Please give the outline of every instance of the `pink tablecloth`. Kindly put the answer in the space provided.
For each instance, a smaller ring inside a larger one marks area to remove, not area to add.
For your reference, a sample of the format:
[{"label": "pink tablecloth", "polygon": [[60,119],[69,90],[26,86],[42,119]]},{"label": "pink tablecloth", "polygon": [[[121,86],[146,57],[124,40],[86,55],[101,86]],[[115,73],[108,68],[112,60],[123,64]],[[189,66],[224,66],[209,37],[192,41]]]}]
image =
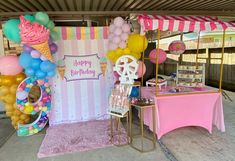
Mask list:
[{"label": "pink tablecloth", "polygon": [[[212,93],[184,95],[172,96],[167,96],[155,97],[153,91],[148,88],[142,88],[141,93],[142,97],[154,98],[155,102],[156,110],[156,130],[157,138],[159,139],[165,134],[173,130],[181,127],[190,126],[200,126],[206,128],[212,134],[212,126],[214,125],[223,132],[225,131],[223,112],[222,98],[221,93]],[[152,131],[152,116],[151,109],[146,109],[144,113],[144,123],[149,126]]]}]

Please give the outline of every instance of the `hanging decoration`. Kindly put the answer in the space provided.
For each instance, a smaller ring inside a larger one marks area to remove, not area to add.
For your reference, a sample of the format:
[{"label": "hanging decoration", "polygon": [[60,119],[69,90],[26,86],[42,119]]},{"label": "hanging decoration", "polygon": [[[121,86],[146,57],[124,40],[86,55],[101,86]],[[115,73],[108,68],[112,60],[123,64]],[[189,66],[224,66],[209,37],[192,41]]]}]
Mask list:
[{"label": "hanging decoration", "polygon": [[172,41],[168,47],[169,52],[172,54],[179,55],[184,53],[186,49],[186,46],[184,42],[179,40],[174,40],[176,41]]},{"label": "hanging decoration", "polygon": [[[162,49],[159,48],[158,60],[158,64],[161,64],[165,62],[167,58],[167,56],[166,52]],[[151,62],[155,64],[156,64],[157,53],[157,49],[154,49],[150,52],[149,57]]]}]

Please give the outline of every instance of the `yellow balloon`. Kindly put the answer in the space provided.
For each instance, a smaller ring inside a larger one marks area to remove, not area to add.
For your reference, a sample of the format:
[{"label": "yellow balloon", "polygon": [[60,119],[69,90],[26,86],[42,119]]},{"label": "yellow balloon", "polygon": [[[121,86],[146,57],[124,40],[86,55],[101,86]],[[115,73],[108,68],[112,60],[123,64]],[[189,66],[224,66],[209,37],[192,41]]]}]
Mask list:
[{"label": "yellow balloon", "polygon": [[29,123],[30,121],[30,117],[28,117],[28,118],[24,120],[25,124]]},{"label": "yellow balloon", "polygon": [[9,117],[10,117],[14,114],[11,112],[10,112],[6,111],[6,115]]},{"label": "yellow balloon", "polygon": [[141,53],[142,52],[147,48],[148,42],[148,41],[145,36],[141,36],[140,34],[131,34],[133,35],[129,35],[128,40],[128,41],[127,45],[131,52],[137,53]]},{"label": "yellow balloon", "polygon": [[1,79],[1,85],[5,86],[9,86],[15,83],[15,77],[13,76],[5,76],[3,75]]},{"label": "yellow balloon", "polygon": [[12,115],[14,116],[11,117],[12,121],[13,122],[17,122],[19,120],[19,116]]},{"label": "yellow balloon", "polygon": [[14,106],[13,108],[12,104],[5,104],[5,108],[6,112],[13,112],[14,110]]},{"label": "yellow balloon", "polygon": [[28,105],[26,105],[24,109],[24,113],[28,114],[32,114],[31,113],[34,109],[34,107],[30,104]]},{"label": "yellow balloon", "polygon": [[23,113],[17,109],[15,109],[14,114],[15,115],[21,117],[19,116]]},{"label": "yellow balloon", "polygon": [[116,55],[120,55],[119,56],[123,54],[123,50],[121,48],[117,48],[115,51]]},{"label": "yellow balloon", "polygon": [[24,73],[19,73],[21,74],[17,74],[15,77],[15,80],[17,84],[20,84],[26,77]]},{"label": "yellow balloon", "polygon": [[123,48],[123,54],[130,54],[131,52],[129,48],[125,48],[124,50]]},{"label": "yellow balloon", "polygon": [[18,123],[20,124],[24,124],[24,120],[19,120]]},{"label": "yellow balloon", "polygon": [[115,53],[116,55],[115,51],[110,51],[107,53],[107,57],[111,62],[115,63]]},{"label": "yellow balloon", "polygon": [[16,94],[16,92],[18,85],[17,84],[13,84],[10,88],[10,93],[12,94]]},{"label": "yellow balloon", "polygon": [[16,96],[11,94],[9,94],[5,96],[4,100],[5,102],[10,104],[14,104],[14,103],[16,100]]},{"label": "yellow balloon", "polygon": [[1,86],[0,89],[0,95],[4,95],[3,96],[9,93],[10,92],[8,87],[6,86]]},{"label": "yellow balloon", "polygon": [[20,116],[20,120],[24,120],[28,118],[28,115],[22,113]]}]

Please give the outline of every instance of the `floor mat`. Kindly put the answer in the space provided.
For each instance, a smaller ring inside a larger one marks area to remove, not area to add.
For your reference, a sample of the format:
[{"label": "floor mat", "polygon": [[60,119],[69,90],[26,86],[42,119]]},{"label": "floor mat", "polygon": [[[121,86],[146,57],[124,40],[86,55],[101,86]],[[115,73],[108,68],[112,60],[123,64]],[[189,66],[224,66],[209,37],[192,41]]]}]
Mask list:
[{"label": "floor mat", "polygon": [[[69,153],[85,151],[100,148],[108,147],[113,145],[111,141],[110,140],[110,121],[108,120],[97,120],[93,121],[84,122],[69,124],[65,124],[53,126],[48,128],[47,131],[46,135],[39,150],[38,155],[39,158],[52,156],[64,154]],[[121,133],[120,142],[121,144],[125,144],[127,140],[126,139],[126,132],[122,125],[121,128]],[[117,131],[115,131],[114,134],[114,144],[118,143],[118,139]]]}]

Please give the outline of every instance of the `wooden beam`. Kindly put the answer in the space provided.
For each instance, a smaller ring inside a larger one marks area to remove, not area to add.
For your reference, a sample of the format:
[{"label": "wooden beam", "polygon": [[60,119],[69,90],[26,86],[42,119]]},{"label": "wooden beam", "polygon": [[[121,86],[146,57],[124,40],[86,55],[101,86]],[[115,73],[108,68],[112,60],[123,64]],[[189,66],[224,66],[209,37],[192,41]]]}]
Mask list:
[{"label": "wooden beam", "polygon": [[167,9],[172,10],[179,10],[177,9],[182,8],[182,6],[192,5],[197,2],[199,1],[197,0],[193,0],[189,1],[185,1],[187,2],[183,1],[182,1],[178,3],[173,6],[171,6]]},{"label": "wooden beam", "polygon": [[120,9],[121,10],[126,10],[124,9],[136,0],[130,0],[126,2],[125,2]]},{"label": "wooden beam", "polygon": [[35,6],[31,4],[28,0],[18,0],[21,5],[23,3],[26,7],[30,9],[29,11],[33,11],[31,12],[37,11],[37,7],[36,9]]},{"label": "wooden beam", "polygon": [[1,5],[7,8],[11,9],[11,11],[17,11],[15,12],[20,11],[17,7],[10,5],[9,2],[5,1],[0,1],[0,5]]},{"label": "wooden beam", "polygon": [[[149,11],[145,11],[137,10],[139,11],[132,10],[134,11],[48,11],[47,13],[50,15],[86,15],[95,16],[99,15],[106,16],[115,16],[120,15],[139,14],[166,15],[199,15],[204,16],[202,15],[209,16],[224,16],[235,17],[235,10],[229,11],[224,11],[218,10],[212,11],[190,10],[176,10],[178,11],[170,10],[165,10]],[[0,12],[0,16],[4,16],[8,17],[20,15],[25,14],[25,12],[2,12],[1,14]],[[29,14],[33,14],[36,12],[26,12]]]},{"label": "wooden beam", "polygon": [[27,7],[23,4],[18,1],[12,0],[8,0],[9,4],[16,6],[22,10],[20,11],[31,11],[31,9]]},{"label": "wooden beam", "polygon": [[62,9],[60,9],[56,0],[48,0],[48,4],[52,7],[54,11],[60,11]]},{"label": "wooden beam", "polygon": [[32,4],[32,5],[36,7],[37,11],[46,11],[46,8],[43,7],[40,2],[33,0],[28,0],[28,2]]},{"label": "wooden beam", "polygon": [[75,0],[76,6],[76,10],[78,11],[82,11],[82,0]]},{"label": "wooden beam", "polygon": [[68,3],[67,4],[69,11],[77,11],[75,9],[74,0],[68,0],[64,2]]}]

